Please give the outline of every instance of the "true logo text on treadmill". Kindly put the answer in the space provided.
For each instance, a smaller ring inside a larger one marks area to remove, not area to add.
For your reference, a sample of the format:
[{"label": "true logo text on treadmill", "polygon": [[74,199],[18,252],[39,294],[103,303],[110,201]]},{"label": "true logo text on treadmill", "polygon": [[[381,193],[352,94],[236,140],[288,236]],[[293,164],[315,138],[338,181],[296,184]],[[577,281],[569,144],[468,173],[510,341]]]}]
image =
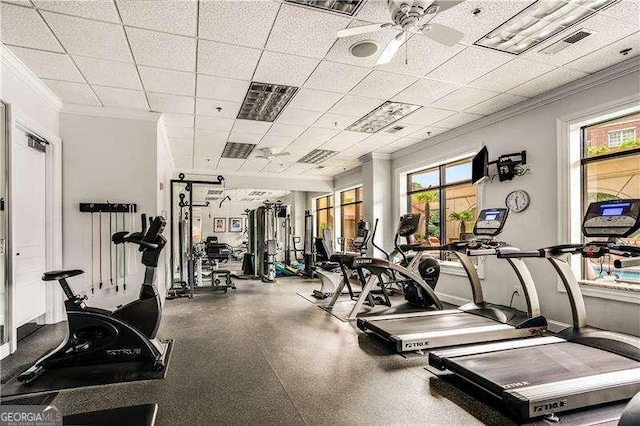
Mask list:
[{"label": "true logo text on treadmill", "polygon": [[565,407],[567,404],[567,400],[558,400],[560,401],[556,401],[545,404],[534,406],[534,413],[544,412],[554,410]]}]

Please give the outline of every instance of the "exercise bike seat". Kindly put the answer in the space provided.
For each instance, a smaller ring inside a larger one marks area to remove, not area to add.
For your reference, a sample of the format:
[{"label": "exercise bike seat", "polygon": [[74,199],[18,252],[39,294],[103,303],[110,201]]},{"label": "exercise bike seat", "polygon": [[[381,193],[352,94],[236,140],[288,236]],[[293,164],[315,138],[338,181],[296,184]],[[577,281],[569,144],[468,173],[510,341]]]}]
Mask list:
[{"label": "exercise bike seat", "polygon": [[44,273],[42,279],[44,281],[55,281],[83,274],[84,271],[76,269],[74,270],[63,270],[49,271]]}]

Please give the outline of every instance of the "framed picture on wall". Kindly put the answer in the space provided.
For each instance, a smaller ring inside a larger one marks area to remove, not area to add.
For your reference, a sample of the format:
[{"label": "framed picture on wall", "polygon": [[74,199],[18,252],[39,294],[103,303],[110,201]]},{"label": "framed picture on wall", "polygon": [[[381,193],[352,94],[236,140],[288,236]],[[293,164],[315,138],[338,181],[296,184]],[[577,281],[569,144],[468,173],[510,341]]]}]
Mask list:
[{"label": "framed picture on wall", "polygon": [[243,228],[243,219],[241,218],[230,218],[229,221],[229,232],[242,232]]},{"label": "framed picture on wall", "polygon": [[226,218],[214,218],[214,230],[212,230],[216,233],[222,233],[226,232]]}]

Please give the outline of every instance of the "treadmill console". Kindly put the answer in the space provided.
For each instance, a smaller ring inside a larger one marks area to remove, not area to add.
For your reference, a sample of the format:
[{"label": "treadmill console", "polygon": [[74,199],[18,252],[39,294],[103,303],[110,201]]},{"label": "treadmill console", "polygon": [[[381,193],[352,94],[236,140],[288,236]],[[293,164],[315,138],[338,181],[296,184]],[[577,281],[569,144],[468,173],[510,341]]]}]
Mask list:
[{"label": "treadmill console", "polygon": [[582,227],[583,233],[586,237],[629,237],[634,235],[640,228],[640,199],[624,199],[590,203],[584,218]]},{"label": "treadmill console", "polygon": [[408,213],[401,216],[397,231],[397,235],[401,237],[408,237],[414,234],[418,231],[420,225],[421,219],[421,214],[417,213]]},{"label": "treadmill console", "polygon": [[473,233],[478,236],[495,236],[501,233],[508,215],[508,209],[504,208],[496,208],[494,209],[483,209],[480,213],[474,227]]}]

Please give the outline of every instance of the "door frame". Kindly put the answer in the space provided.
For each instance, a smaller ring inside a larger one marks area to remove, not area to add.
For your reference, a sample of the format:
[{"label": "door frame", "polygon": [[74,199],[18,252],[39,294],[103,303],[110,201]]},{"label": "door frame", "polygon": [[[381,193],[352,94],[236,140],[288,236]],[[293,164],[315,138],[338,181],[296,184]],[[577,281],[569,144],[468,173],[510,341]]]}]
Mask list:
[{"label": "door frame", "polygon": [[[14,309],[16,296],[13,285],[15,279],[12,261],[14,255],[12,242],[14,232],[12,220],[13,208],[12,198],[14,190],[13,182],[12,155],[13,134],[18,130],[30,133],[49,142],[45,162],[45,214],[46,218],[45,227],[45,270],[62,269],[62,256],[62,139],[55,134],[39,125],[34,119],[11,104],[5,103],[7,110],[8,135],[7,140],[7,216],[8,220],[7,257],[7,271],[8,313],[7,317],[8,337],[8,348],[3,348],[7,344],[0,346],[0,357],[4,357],[8,349],[8,353],[14,353],[17,348],[17,338],[16,315]],[[45,323],[50,324],[59,322],[65,319],[65,313],[63,301],[63,294],[57,288],[57,283],[47,282],[45,295],[46,305]]]}]

